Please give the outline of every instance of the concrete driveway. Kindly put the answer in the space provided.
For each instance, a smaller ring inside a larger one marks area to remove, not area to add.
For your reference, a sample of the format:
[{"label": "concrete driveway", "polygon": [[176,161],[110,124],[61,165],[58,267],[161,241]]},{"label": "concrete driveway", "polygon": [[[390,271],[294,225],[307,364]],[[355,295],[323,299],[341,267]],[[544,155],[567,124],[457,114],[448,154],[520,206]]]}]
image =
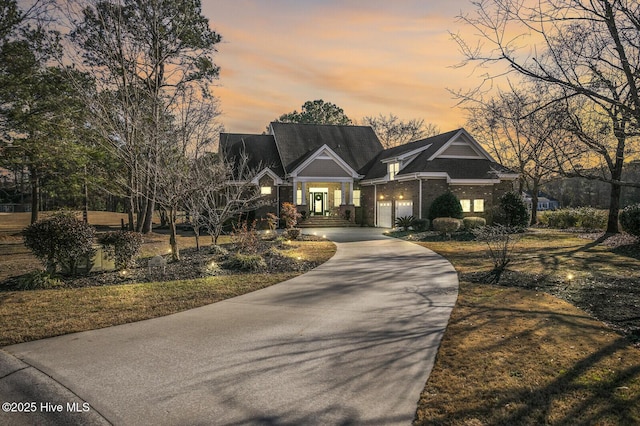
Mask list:
[{"label": "concrete driveway", "polygon": [[[330,261],[302,276],[256,292],[178,314],[140,322],[5,347],[37,375],[43,373],[70,393],[89,403],[92,415],[114,424],[218,425],[369,424],[411,424],[420,394],[431,370],[439,344],[457,297],[457,273],[445,259],[417,245],[382,236],[379,229],[353,228],[308,230],[304,232],[323,234],[337,243],[338,251]],[[2,413],[0,423],[9,424],[20,417]],[[82,424],[82,413],[71,416]]]}]

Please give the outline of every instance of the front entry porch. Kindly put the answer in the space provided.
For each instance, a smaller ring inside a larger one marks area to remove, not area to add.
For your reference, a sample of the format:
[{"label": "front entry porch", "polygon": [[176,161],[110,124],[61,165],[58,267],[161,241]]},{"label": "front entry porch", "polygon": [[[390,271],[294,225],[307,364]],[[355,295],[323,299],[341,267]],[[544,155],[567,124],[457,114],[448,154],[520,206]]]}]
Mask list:
[{"label": "front entry porch", "polygon": [[340,218],[350,222],[354,222],[355,216],[355,207],[359,206],[360,198],[360,193],[359,189],[354,189],[353,179],[345,180],[342,181],[324,182],[300,180],[294,182],[295,203],[298,210],[305,218],[318,217],[331,217]]}]

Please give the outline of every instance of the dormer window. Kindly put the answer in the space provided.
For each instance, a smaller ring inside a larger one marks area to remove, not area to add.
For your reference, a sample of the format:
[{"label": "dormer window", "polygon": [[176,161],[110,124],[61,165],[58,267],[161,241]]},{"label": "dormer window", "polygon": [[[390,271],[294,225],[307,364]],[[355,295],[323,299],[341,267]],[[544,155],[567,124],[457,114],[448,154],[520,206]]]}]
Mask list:
[{"label": "dormer window", "polygon": [[400,166],[399,162],[388,163],[388,168],[389,180],[394,180],[396,174],[397,175],[398,174],[400,167]]}]

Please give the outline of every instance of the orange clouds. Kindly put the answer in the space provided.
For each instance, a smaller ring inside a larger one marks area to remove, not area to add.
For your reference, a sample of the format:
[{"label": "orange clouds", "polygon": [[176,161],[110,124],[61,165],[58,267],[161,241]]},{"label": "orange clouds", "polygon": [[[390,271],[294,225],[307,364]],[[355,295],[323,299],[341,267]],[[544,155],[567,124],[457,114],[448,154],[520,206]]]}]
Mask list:
[{"label": "orange clouds", "polygon": [[456,44],[451,40],[447,31],[456,29],[455,16],[466,1],[450,1],[447,6],[431,5],[424,1],[374,2],[322,2],[274,0],[269,2],[247,1],[218,1],[203,5],[203,11],[210,19],[213,28],[221,33],[225,42],[220,45],[216,61],[222,68],[220,87],[217,91],[224,111],[223,121],[229,132],[262,132],[269,121],[282,114],[299,108],[306,100],[321,99],[338,104],[352,119],[392,112],[403,118],[423,118],[438,125],[444,130],[461,126],[465,118],[453,108],[455,101],[446,90],[469,86],[468,71],[448,68],[460,60]]}]

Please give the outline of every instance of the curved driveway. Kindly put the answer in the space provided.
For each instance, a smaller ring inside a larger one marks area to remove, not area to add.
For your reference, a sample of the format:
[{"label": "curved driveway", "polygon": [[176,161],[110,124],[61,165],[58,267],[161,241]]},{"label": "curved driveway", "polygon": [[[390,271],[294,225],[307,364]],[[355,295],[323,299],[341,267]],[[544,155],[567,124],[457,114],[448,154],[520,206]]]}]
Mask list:
[{"label": "curved driveway", "polygon": [[447,261],[430,251],[414,244],[382,236],[379,229],[354,228],[315,230],[338,243],[337,253],[331,260],[308,273],[278,285],[211,305],[156,319],[10,346],[4,349],[52,378],[90,404],[92,408],[113,424],[185,424],[264,425],[308,424],[410,424],[414,417],[418,399],[431,370],[439,344],[457,296],[458,283],[455,271]]}]

